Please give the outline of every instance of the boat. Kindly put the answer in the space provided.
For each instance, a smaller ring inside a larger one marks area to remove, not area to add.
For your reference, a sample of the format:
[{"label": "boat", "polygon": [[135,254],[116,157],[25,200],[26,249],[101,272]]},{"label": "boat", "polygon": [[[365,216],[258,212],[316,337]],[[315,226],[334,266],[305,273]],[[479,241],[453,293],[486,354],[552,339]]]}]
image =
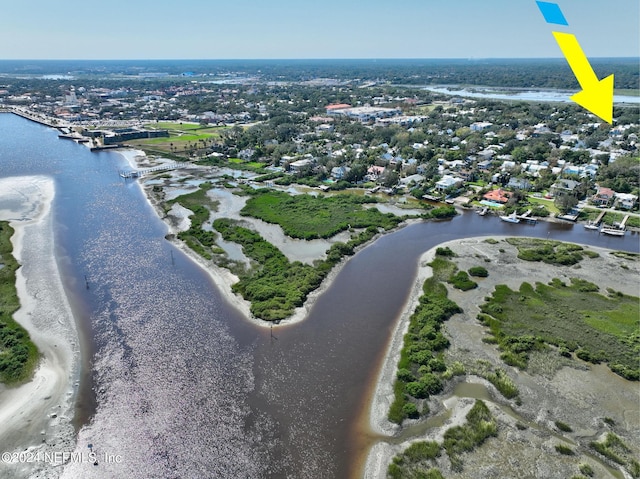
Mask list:
[{"label": "boat", "polygon": [[615,228],[610,228],[604,227],[600,229],[600,233],[613,236],[624,236],[626,232],[625,229]]},{"label": "boat", "polygon": [[511,223],[519,223],[520,221],[519,217],[518,219],[516,214],[515,210],[513,213],[507,216],[500,216],[500,219],[503,221]]},{"label": "boat", "polygon": [[478,211],[478,214],[481,216],[485,216],[488,211],[488,207],[484,207],[482,210]]},{"label": "boat", "polygon": [[599,228],[598,224],[590,221],[583,225],[585,229],[592,230],[598,230]]}]

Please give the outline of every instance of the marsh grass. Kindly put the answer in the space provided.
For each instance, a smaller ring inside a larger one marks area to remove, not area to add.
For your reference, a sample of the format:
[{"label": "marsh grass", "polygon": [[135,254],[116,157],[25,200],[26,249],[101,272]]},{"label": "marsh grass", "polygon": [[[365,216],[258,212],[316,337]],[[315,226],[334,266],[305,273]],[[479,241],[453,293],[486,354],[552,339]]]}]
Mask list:
[{"label": "marsh grass", "polygon": [[504,285],[497,285],[493,294],[481,307],[482,314],[477,318],[487,326],[498,343],[502,353],[501,357],[506,363],[524,369],[527,365],[530,351],[543,350],[549,345],[559,346],[561,355],[570,356],[573,350],[579,358],[593,363],[607,362],[612,370],[627,379],[636,380],[640,377],[640,318],[638,298],[618,294],[606,296],[601,295],[596,285],[580,279],[571,279],[570,286],[555,278],[549,285],[538,283],[534,286],[524,282],[516,292]]},{"label": "marsh grass", "polygon": [[509,238],[505,240],[518,249],[518,258],[528,261],[532,261],[536,262],[540,261],[548,264],[561,265],[573,265],[579,263],[585,256],[592,257],[593,253],[586,253],[586,251],[582,246],[553,240],[546,240],[531,238]]},{"label": "marsh grass", "polygon": [[38,362],[39,353],[26,330],[13,319],[13,314],[19,309],[20,304],[16,288],[16,271],[20,266],[13,256],[13,248],[10,240],[14,232],[8,222],[0,222],[0,280],[0,382],[12,385],[18,384],[27,380],[31,377]]},{"label": "marsh grass", "polygon": [[388,230],[397,226],[403,220],[392,214],[384,214],[375,209],[362,208],[364,204],[375,202],[377,200],[368,197],[344,194],[327,197],[316,197],[309,195],[300,195],[292,196],[283,192],[268,190],[257,190],[250,193],[250,198],[241,212],[242,215],[255,217],[267,222],[280,225],[285,233],[290,237],[307,240],[319,238],[329,238],[350,228],[365,228],[372,226]]},{"label": "marsh grass", "polygon": [[394,479],[413,478],[423,478],[434,479],[443,477],[439,471],[434,468],[436,459],[441,455],[442,450],[446,451],[451,463],[452,470],[459,473],[463,468],[463,463],[461,455],[466,452],[471,452],[481,445],[490,437],[497,436],[498,432],[497,423],[485,403],[481,400],[476,400],[474,405],[467,414],[465,424],[450,428],[444,433],[442,445],[435,441],[419,441],[414,443],[401,453],[395,456],[388,468],[388,476]]}]

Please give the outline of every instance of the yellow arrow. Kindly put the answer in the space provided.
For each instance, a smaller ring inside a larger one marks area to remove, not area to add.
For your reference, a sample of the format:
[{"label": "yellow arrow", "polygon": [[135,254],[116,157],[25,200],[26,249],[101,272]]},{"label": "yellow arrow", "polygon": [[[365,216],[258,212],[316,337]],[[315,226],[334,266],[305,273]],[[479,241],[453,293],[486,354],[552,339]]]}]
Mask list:
[{"label": "yellow arrow", "polygon": [[598,79],[586,56],[582,50],[575,36],[572,34],[557,32],[553,32],[554,37],[568,62],[582,89],[583,90],[570,97],[572,100],[611,125],[613,117],[613,98],[614,78],[613,74],[601,80]]}]

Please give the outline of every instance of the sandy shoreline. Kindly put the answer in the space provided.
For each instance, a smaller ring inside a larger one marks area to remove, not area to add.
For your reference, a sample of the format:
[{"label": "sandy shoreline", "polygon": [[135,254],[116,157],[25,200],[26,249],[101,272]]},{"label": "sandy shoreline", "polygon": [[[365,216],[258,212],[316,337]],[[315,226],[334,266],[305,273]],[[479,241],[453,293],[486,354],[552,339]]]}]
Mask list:
[{"label": "sandy shoreline", "polygon": [[[75,397],[79,378],[80,354],[75,322],[62,285],[53,249],[53,224],[50,210],[55,191],[53,179],[36,176],[32,177],[16,177],[0,179],[0,219],[8,220],[15,231],[12,241],[14,249],[13,254],[21,265],[16,274],[16,284],[21,307],[13,316],[29,333],[42,355],[33,380],[16,388],[0,387],[0,452],[60,453],[73,451],[75,444],[75,436],[72,423]],[[0,461],[0,476],[4,478],[29,477],[39,471],[47,471],[47,477],[57,477],[60,465],[40,460],[22,464],[18,461]]]},{"label": "sandy shoreline", "polygon": [[[389,408],[394,398],[393,387],[404,336],[408,328],[410,317],[418,303],[424,281],[431,276],[431,268],[426,264],[434,260],[436,248],[449,246],[455,252],[466,251],[465,258],[460,259],[467,268],[477,258],[484,257],[490,259],[491,263],[486,263],[490,273],[491,281],[481,285],[477,292],[481,297],[492,292],[494,284],[504,284],[517,289],[522,282],[531,280],[526,271],[531,271],[531,279],[536,278],[548,280],[553,277],[579,276],[591,282],[602,283],[602,268],[613,268],[618,261],[606,253],[612,250],[591,246],[586,246],[602,256],[595,260],[584,260],[578,270],[574,267],[562,267],[518,260],[517,266],[512,274],[505,272],[503,276],[495,275],[496,268],[502,261],[499,250],[510,246],[501,241],[508,236],[492,236],[500,245],[490,245],[484,241],[489,237],[478,237],[459,239],[443,243],[424,253],[420,258],[418,270],[411,293],[390,339],[385,358],[379,373],[374,394],[369,405],[369,427],[376,434],[390,438],[400,433],[401,427],[387,420]],[[402,442],[380,440],[371,447],[362,473],[365,479],[382,479],[387,477],[387,468],[393,457],[407,447],[411,442],[419,440],[440,440],[444,431],[450,427],[461,424],[473,401],[469,398],[456,396],[453,392],[456,384],[461,382],[483,384],[491,393],[491,400],[487,404],[497,418],[505,424],[514,421],[501,411],[497,404],[508,404],[485,379],[472,375],[455,379],[444,392],[431,398],[438,403],[429,416],[445,414],[449,416],[442,424],[429,428],[427,432]],[[450,290],[449,298],[460,304],[464,312],[457,321],[460,325],[446,324],[447,335],[452,341],[451,350],[461,348],[468,352],[472,340],[479,342],[478,334],[483,334],[483,327],[479,324],[474,326],[478,331],[470,331],[469,323],[479,310],[468,294]],[[637,295],[637,282],[631,281],[638,268],[638,264],[632,270],[624,269],[629,281],[619,278],[620,284],[613,282],[616,288],[626,294]],[[572,367],[557,370],[556,378],[548,379],[548,385],[542,379],[540,388],[556,387],[568,375],[588,374],[588,370],[578,374]],[[624,380],[606,371],[606,366],[595,368],[604,385],[608,383],[618,384]],[[520,380],[529,385],[528,393],[538,397],[540,401],[546,401],[531,383],[532,377],[525,373],[520,373]],[[495,364],[499,364],[497,348],[486,346],[489,350],[496,349],[494,358],[485,358]],[[519,413],[530,416],[532,411],[523,408]],[[468,335],[464,344],[458,344],[461,339],[460,334]],[[548,403],[547,408],[559,407]],[[567,407],[565,402],[559,408]],[[610,279],[605,284],[609,287]]]}]

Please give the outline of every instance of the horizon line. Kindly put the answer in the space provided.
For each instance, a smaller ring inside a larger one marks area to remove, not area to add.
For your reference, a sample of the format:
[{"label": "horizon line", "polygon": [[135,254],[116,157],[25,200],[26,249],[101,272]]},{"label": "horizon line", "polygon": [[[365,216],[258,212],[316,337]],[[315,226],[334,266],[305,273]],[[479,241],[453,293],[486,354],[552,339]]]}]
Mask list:
[{"label": "horizon line", "polygon": [[[356,61],[387,61],[391,60],[396,61],[436,60],[440,61],[445,60],[468,61],[503,60],[560,60],[565,59],[563,55],[551,57],[305,57],[293,57],[245,58],[241,57],[235,58],[0,58],[1,62],[16,61],[125,61],[139,61],[143,62],[148,61]],[[595,56],[589,58],[593,60],[602,59],[615,59],[640,60],[640,56]]]}]

